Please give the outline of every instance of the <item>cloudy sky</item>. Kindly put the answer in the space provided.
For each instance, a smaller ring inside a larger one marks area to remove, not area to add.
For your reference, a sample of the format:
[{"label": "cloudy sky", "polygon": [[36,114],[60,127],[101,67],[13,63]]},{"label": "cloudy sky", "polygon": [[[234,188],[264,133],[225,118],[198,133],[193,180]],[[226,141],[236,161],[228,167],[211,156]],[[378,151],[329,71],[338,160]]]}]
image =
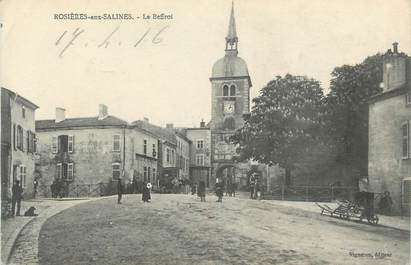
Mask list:
[{"label": "cloudy sky", "polygon": [[[99,102],[108,105],[109,113],[130,121],[147,117],[155,124],[173,123],[177,126],[197,126],[202,117],[206,121],[210,120],[211,88],[209,79],[213,63],[223,56],[231,4],[231,0],[119,1],[70,1],[70,6],[64,1],[2,0],[0,4],[1,36],[1,59],[0,78],[2,85],[22,95],[40,106],[36,114],[37,119],[54,118],[54,111],[57,106],[66,108],[68,117],[97,116]],[[239,54],[247,63],[253,84],[251,95],[256,96],[261,88],[275,76],[287,73],[310,76],[321,81],[323,88],[327,90],[332,69],[338,65],[360,63],[366,56],[386,51],[394,41],[398,41],[400,50],[411,55],[411,0],[270,0],[236,0],[234,4],[239,42]],[[54,20],[54,14],[85,13],[89,15],[120,13],[131,13],[135,20]],[[173,20],[143,20],[143,14],[150,15],[154,14],[173,14]],[[72,44],[65,48],[77,34]]]}]

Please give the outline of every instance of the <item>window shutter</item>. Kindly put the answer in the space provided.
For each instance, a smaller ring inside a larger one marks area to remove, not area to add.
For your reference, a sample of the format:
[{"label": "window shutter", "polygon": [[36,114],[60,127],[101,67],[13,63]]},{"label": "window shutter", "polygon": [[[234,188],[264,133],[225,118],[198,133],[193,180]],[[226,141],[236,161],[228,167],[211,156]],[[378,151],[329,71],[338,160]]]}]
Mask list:
[{"label": "window shutter", "polygon": [[70,135],[68,137],[68,152],[70,153],[74,152],[74,136]]},{"label": "window shutter", "polygon": [[407,121],[403,123],[401,128],[402,130],[402,158],[405,159],[409,158],[410,156],[410,152],[409,147],[410,149],[409,138],[409,122]]},{"label": "window shutter", "polygon": [[28,154],[31,150],[30,147],[30,132],[28,129],[26,132],[26,142],[25,140],[26,144],[26,150]]},{"label": "window shutter", "polygon": [[14,150],[17,150],[16,135],[16,126],[17,125],[13,124],[13,146]]},{"label": "window shutter", "polygon": [[58,144],[57,137],[52,137],[52,153],[55,154],[57,153],[57,146]]}]

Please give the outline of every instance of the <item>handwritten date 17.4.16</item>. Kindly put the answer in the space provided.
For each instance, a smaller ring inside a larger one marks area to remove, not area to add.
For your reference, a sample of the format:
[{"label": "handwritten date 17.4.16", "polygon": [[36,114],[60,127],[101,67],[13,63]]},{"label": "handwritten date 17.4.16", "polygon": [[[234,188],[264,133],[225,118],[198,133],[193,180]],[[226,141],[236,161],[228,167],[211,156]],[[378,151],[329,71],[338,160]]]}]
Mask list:
[{"label": "handwritten date 17.4.16", "polygon": [[[84,37],[86,33],[84,29],[77,27],[74,31],[70,33],[66,30],[61,34],[58,37],[55,43],[55,46],[60,48],[58,58],[62,58],[64,54],[66,54],[70,47],[74,45],[84,45],[85,47],[89,46],[87,41],[84,41]],[[143,32],[136,36],[134,42],[130,41],[130,46],[135,47],[139,46],[142,42],[147,41],[153,44],[158,44],[164,41],[163,36],[170,25],[167,25],[160,28],[154,29],[150,27]],[[121,40],[116,39],[116,35],[120,29],[120,25],[113,29],[115,30],[110,31],[100,42],[96,44],[96,48],[106,48],[111,45],[121,46],[122,44]],[[81,44],[80,42],[83,37],[83,41]]]}]

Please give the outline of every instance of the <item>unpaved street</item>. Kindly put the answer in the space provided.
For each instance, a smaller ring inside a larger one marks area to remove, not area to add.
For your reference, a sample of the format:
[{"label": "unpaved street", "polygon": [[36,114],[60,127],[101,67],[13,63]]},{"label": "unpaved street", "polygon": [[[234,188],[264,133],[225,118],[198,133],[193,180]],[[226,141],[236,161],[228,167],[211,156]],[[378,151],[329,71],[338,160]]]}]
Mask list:
[{"label": "unpaved street", "polygon": [[[39,241],[39,263],[44,265],[65,264],[226,264],[396,264],[409,264],[409,233],[403,230],[395,229],[339,220],[313,213],[259,201],[225,197],[222,204],[215,202],[216,196],[207,196],[207,203],[201,203],[196,196],[186,195],[167,195],[153,194],[151,203],[144,204],[138,195],[126,195],[123,204],[117,206],[115,197],[85,203],[69,209],[49,219],[42,228]],[[375,256],[376,251],[389,256],[384,258]]]}]

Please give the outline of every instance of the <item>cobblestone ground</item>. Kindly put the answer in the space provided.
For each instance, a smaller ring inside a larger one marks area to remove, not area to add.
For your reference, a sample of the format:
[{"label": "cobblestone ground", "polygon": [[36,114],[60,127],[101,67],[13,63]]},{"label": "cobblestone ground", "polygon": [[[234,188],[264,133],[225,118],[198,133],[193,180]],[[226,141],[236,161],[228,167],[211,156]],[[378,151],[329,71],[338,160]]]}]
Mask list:
[{"label": "cobblestone ground", "polygon": [[52,216],[68,208],[78,204],[86,202],[88,200],[75,200],[71,201],[49,201],[50,206],[45,208],[39,215],[31,220],[22,230],[20,235],[17,239],[16,243],[12,251],[11,258],[10,256],[9,264],[14,265],[39,265],[38,254],[38,248],[39,236],[41,228],[45,221]]}]

